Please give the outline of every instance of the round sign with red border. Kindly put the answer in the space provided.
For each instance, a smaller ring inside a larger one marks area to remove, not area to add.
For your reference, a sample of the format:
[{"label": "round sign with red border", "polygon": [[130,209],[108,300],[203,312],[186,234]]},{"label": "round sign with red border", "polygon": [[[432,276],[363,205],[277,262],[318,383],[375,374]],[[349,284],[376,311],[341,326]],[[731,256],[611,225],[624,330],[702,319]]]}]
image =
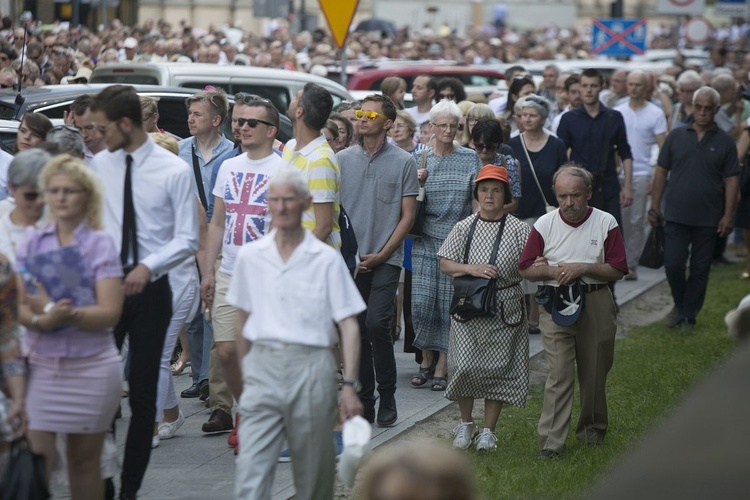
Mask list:
[{"label": "round sign with red border", "polygon": [[710,22],[706,18],[698,17],[692,19],[687,23],[685,33],[687,40],[694,44],[702,44],[707,42],[710,38],[713,28]]}]

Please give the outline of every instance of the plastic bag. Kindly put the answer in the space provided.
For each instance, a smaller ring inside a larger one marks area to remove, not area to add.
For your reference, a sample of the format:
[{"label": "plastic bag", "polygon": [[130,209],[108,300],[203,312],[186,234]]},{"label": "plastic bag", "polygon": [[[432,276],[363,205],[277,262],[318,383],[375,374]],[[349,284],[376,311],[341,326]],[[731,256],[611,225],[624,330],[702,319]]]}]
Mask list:
[{"label": "plastic bag", "polygon": [[664,263],[664,231],[662,226],[653,226],[649,234],[644,249],[639,260],[639,265],[647,268],[658,269],[662,267]]},{"label": "plastic bag", "polygon": [[338,475],[347,488],[352,486],[358,470],[363,460],[371,451],[371,443],[372,427],[364,418],[357,416],[348,420],[343,424],[342,435],[344,448],[338,466]]},{"label": "plastic bag", "polygon": [[44,457],[32,451],[28,442],[24,437],[11,443],[9,463],[4,475],[0,484],[0,500],[47,500],[50,496],[45,476],[45,464]]}]

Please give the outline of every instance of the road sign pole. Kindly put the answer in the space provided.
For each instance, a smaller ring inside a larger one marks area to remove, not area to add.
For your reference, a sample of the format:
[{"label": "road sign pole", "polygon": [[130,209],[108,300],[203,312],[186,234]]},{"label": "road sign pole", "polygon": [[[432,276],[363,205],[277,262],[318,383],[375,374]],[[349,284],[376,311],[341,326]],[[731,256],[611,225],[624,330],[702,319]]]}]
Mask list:
[{"label": "road sign pole", "polygon": [[346,87],[348,78],[347,71],[347,45],[345,41],[341,49],[341,65],[340,82],[342,86]]}]

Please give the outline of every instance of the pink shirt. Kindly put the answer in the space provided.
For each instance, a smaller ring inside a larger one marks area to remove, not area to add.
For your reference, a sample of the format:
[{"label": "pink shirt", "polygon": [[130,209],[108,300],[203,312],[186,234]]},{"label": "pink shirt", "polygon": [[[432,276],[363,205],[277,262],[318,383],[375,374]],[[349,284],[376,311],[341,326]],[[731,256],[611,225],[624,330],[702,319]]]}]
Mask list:
[{"label": "pink shirt", "polygon": [[[71,357],[87,357],[96,355],[110,348],[115,341],[111,328],[97,331],[81,330],[74,327],[68,327],[61,330],[49,332],[42,332],[29,328],[25,340],[28,352],[48,357],[66,358]],[[77,246],[93,282],[109,278],[123,277],[121,266],[111,236],[104,231],[93,229],[82,223],[74,232],[73,245]],[[27,256],[56,250],[61,248],[56,232],[56,227],[53,223],[40,230],[30,229],[26,239],[17,249],[17,258],[18,266],[23,266]]]}]

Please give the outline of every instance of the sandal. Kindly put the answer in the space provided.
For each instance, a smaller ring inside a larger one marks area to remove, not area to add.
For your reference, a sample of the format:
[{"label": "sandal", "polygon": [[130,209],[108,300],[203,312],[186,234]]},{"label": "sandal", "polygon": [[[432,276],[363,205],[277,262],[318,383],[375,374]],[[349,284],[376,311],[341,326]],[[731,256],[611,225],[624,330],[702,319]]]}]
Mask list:
[{"label": "sandal", "polygon": [[413,387],[420,387],[426,384],[428,380],[432,379],[434,372],[434,366],[424,368],[420,366],[417,374],[412,377],[411,383]]},{"label": "sandal", "polygon": [[171,372],[174,376],[182,374],[185,368],[189,365],[189,360],[188,362],[180,360],[178,360],[178,361],[171,365]]},{"label": "sandal", "polygon": [[445,391],[447,386],[447,377],[434,377],[433,380],[431,390],[437,392],[441,391]]}]

